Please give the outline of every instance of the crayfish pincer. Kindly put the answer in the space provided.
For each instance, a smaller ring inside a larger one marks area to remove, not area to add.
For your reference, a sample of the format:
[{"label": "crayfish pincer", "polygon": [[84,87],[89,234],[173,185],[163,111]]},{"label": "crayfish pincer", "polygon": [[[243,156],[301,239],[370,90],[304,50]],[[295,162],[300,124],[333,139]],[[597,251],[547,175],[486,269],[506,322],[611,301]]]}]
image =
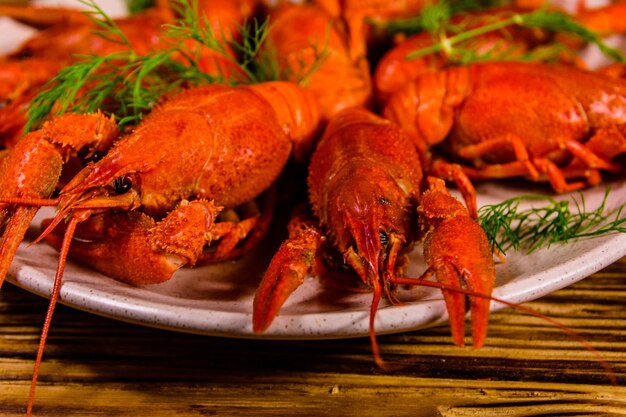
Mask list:
[{"label": "crayfish pincer", "polygon": [[[303,281],[306,274],[312,271],[325,279],[332,279],[331,265],[325,265],[323,259],[333,258],[328,253],[338,252],[343,261],[373,293],[370,315],[370,335],[376,360],[382,365],[375,340],[375,317],[383,292],[391,303],[397,303],[395,293],[408,261],[406,254],[419,239],[424,241],[424,257],[429,267],[423,277],[435,274],[443,292],[450,319],[453,338],[456,344],[464,345],[465,296],[454,289],[463,289],[482,294],[487,298],[471,298],[472,337],[475,348],[482,345],[486,334],[490,295],[494,286],[495,272],[493,257],[484,232],[461,203],[450,195],[440,179],[423,177],[419,156],[413,144],[400,127],[363,109],[353,108],[341,112],[331,120],[311,159],[308,180],[310,203],[314,216],[308,217],[299,212],[289,224],[289,236],[273,258],[255,296],[253,314],[253,329],[259,333],[269,327],[284,301]],[[419,285],[419,280],[413,280],[412,284]]]}]

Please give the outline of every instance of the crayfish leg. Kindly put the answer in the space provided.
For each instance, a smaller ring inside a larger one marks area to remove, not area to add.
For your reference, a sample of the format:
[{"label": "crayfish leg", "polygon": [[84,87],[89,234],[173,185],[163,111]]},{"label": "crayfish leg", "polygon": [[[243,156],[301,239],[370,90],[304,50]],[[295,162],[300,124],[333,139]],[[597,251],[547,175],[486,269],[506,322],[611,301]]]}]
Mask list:
[{"label": "crayfish leg", "polygon": [[442,159],[435,159],[431,165],[429,173],[430,174],[448,181],[453,181],[457,188],[461,193],[471,217],[475,219],[478,217],[478,213],[475,189],[471,181],[460,165],[447,162]]},{"label": "crayfish leg", "polygon": [[252,200],[235,209],[222,210],[212,230],[212,240],[219,241],[214,251],[205,251],[199,255],[198,264],[205,265],[238,258],[246,254],[255,247],[268,233],[274,213],[276,202],[276,187],[271,187],[262,197],[262,202]]}]

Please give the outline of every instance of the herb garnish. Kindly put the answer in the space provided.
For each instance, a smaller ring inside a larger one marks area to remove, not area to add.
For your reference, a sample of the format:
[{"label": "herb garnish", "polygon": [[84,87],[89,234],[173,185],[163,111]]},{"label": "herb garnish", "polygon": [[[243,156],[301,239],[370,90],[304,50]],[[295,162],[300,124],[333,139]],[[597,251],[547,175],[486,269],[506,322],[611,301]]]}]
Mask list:
[{"label": "herb garnish", "polygon": [[472,7],[469,1],[460,3],[442,1],[425,7],[421,15],[415,18],[390,22],[383,27],[387,30],[414,33],[426,31],[432,35],[435,41],[432,46],[413,51],[407,55],[407,59],[414,59],[442,51],[453,63],[465,64],[487,60],[537,60],[558,57],[560,53],[570,47],[555,41],[549,46],[540,47],[528,53],[520,55],[512,54],[507,50],[499,52],[496,57],[492,52],[479,53],[472,46],[471,41],[482,35],[514,26],[547,30],[551,32],[572,34],[584,41],[595,45],[606,55],[619,62],[626,62],[626,57],[619,51],[606,45],[598,34],[584,27],[562,12],[543,8],[527,13],[518,13],[511,11],[499,11],[490,16],[482,14],[477,17],[487,22],[478,26],[471,26],[472,15],[468,15],[465,23],[453,24],[452,17],[462,11],[478,10],[478,7]]},{"label": "herb garnish", "polygon": [[458,31],[451,22],[451,18],[455,15],[462,13],[482,10],[503,5],[506,1],[502,0],[461,0],[451,1],[441,0],[436,2],[427,4],[418,15],[408,18],[394,19],[387,21],[380,22],[373,19],[368,19],[368,23],[392,34],[396,33],[415,34],[425,31],[435,35],[445,29],[450,30]]},{"label": "herb garnish", "polygon": [[[241,27],[243,39],[240,43],[231,41],[227,44],[242,55],[244,61],[240,64],[229,52],[225,43],[212,30],[206,16],[199,18],[195,12],[197,8],[197,0],[177,0],[178,11],[181,18],[174,24],[166,25],[162,38],[165,48],[141,55],[134,50],[130,42],[112,19],[91,0],[82,1],[94,10],[88,12],[99,29],[96,33],[110,41],[124,45],[124,50],[104,56],[82,56],[80,61],[61,70],[32,101],[28,113],[27,131],[37,127],[40,122],[51,113],[58,115],[69,111],[86,113],[100,110],[115,114],[120,127],[130,124],[136,124],[158,101],[165,94],[179,90],[183,87],[217,82],[234,84],[240,82],[256,82],[257,78],[251,68],[251,60],[258,54],[260,46],[267,35],[268,25],[267,21],[261,24],[255,22],[250,29],[245,25]],[[197,59],[204,47],[215,52],[228,63],[239,67],[247,81],[221,75],[213,76],[204,73],[197,65]]]},{"label": "herb garnish", "polygon": [[[623,213],[626,208],[626,203],[607,212],[606,203],[611,188],[606,188],[602,202],[598,208],[588,213],[583,194],[580,192],[580,199],[571,198],[575,208],[573,212],[570,208],[570,200],[559,201],[547,195],[526,195],[509,199],[497,204],[484,206],[479,209],[479,221],[486,233],[492,247],[502,253],[511,248],[515,250],[524,249],[530,253],[542,247],[548,247],[554,243],[567,241],[578,238],[596,236],[612,232],[626,232],[626,217]],[[547,201],[547,205],[542,207],[520,210],[520,204],[524,201]]]}]

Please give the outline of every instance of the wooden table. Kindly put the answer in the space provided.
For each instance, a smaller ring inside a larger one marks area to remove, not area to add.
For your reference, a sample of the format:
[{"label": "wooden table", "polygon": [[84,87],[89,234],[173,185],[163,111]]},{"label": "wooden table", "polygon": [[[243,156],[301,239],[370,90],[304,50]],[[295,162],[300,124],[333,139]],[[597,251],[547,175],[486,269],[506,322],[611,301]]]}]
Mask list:
[{"label": "wooden table", "polygon": [[[556,318],[590,341],[609,363],[621,386],[612,386],[605,370],[592,354],[569,336],[545,322],[509,309],[493,314],[487,346],[479,350],[453,347],[446,327],[379,337],[385,359],[405,362],[404,369],[384,373],[373,364],[368,339],[324,341],[267,341],[239,340],[174,333],[122,323],[61,306],[57,308],[47,345],[36,395],[34,415],[39,416],[346,416],[519,416],[626,415],[626,258],[574,285],[526,305]],[[34,359],[47,301],[6,283],[0,294],[0,416],[24,415]]]}]

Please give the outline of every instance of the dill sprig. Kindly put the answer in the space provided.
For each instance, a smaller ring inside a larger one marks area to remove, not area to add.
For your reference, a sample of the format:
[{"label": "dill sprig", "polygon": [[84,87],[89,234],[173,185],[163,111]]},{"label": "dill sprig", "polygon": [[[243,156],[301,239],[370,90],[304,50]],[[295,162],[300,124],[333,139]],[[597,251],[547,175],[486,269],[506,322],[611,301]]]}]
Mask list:
[{"label": "dill sprig", "polygon": [[509,17],[472,29],[465,31],[453,36],[449,37],[442,35],[442,40],[438,43],[427,48],[412,52],[407,55],[407,59],[413,59],[422,56],[441,51],[450,51],[451,47],[462,42],[489,32],[500,30],[513,25],[529,28],[545,29],[556,32],[575,34],[584,41],[595,45],[606,55],[619,62],[626,62],[626,57],[618,50],[610,47],[603,42],[602,38],[592,31],[577,23],[568,16],[559,11],[538,10],[527,13],[515,13]]},{"label": "dill sprig", "polygon": [[[572,34],[587,43],[594,44],[606,55],[619,62],[626,62],[626,57],[618,50],[608,46],[598,34],[584,27],[562,12],[542,9],[526,13],[503,12],[495,13],[490,17],[490,21],[477,27],[467,28],[468,24],[452,24],[452,17],[461,11],[479,10],[479,7],[472,7],[468,1],[460,3],[442,1],[427,6],[418,18],[391,22],[387,27],[394,31],[416,32],[427,31],[437,40],[433,45],[412,52],[407,55],[406,59],[415,59],[427,55],[442,52],[453,62],[464,64],[479,61],[498,59],[514,59],[519,60],[556,58],[559,52],[568,49],[565,45],[558,43],[549,49],[543,49],[540,55],[529,53],[517,56],[508,50],[500,51],[495,57],[492,52],[478,53],[467,42],[487,33],[502,30],[512,26],[547,30],[552,32]],[[484,20],[487,16],[480,14],[480,18]],[[546,51],[551,51],[550,56],[546,55]]]},{"label": "dill sprig", "polygon": [[96,27],[100,27],[102,30],[93,30],[96,34],[110,42],[124,45],[130,48],[131,47],[130,42],[126,36],[111,17],[106,14],[103,9],[99,7],[95,0],[79,0],[79,2],[89,8],[83,12],[91,21]]},{"label": "dill sprig", "polygon": [[115,115],[120,126],[137,123],[142,117],[160,98],[169,92],[178,90],[184,85],[193,85],[215,81],[217,77],[212,77],[199,70],[194,62],[188,62],[188,65],[172,60],[172,54],[178,49],[169,49],[161,51],[156,51],[146,55],[138,55],[131,51],[122,51],[103,56],[84,56],[82,60],[68,67],[61,69],[57,74],[31,102],[28,112],[28,120],[24,130],[29,131],[34,128],[50,114],[59,115],[68,112],[88,113],[100,110]]},{"label": "dill sprig", "polygon": [[408,18],[394,19],[387,21],[377,21],[372,19],[368,19],[368,23],[392,34],[396,33],[413,34],[419,33],[425,31],[434,34],[441,32],[442,28],[450,29],[451,25],[450,21],[453,16],[465,12],[470,12],[498,6],[504,4],[504,0],[465,0],[447,1],[443,0],[427,4],[421,12],[416,16]]},{"label": "dill sprig", "polygon": [[308,47],[301,50],[302,54],[289,61],[291,65],[281,65],[281,61],[285,58],[279,55],[275,46],[269,42],[264,42],[257,55],[251,64],[257,77],[257,82],[265,81],[288,80],[304,86],[308,83],[310,76],[318,70],[325,62],[329,54],[328,45],[333,24],[329,23],[326,28],[322,43],[311,40],[308,43]]},{"label": "dill sprig", "polygon": [[329,55],[328,48],[329,39],[330,39],[331,24],[329,23],[326,28],[324,40],[321,46],[316,43],[310,45],[313,52],[313,60],[312,64],[308,65],[301,63],[298,70],[297,70],[292,74],[288,74],[282,79],[295,79],[298,84],[306,85],[310,76],[321,67]]},{"label": "dill sprig", "polygon": [[[106,39],[124,45],[124,50],[104,56],[80,56],[78,62],[61,70],[32,101],[28,113],[28,119],[25,130],[29,131],[37,126],[50,114],[59,115],[69,111],[84,113],[99,110],[115,115],[120,126],[137,123],[163,96],[185,87],[216,82],[227,83],[256,82],[256,76],[250,69],[250,59],[258,53],[259,46],[266,37],[268,26],[267,22],[242,28],[244,40],[240,43],[231,42],[230,46],[241,53],[246,63],[240,65],[232,55],[224,42],[213,32],[206,17],[199,18],[196,13],[198,0],[177,0],[178,11],[181,18],[174,24],[166,25],[162,37],[165,47],[142,55],[138,54],[118,26],[91,0],[82,1],[91,7],[90,15],[99,29],[96,33]],[[249,80],[231,78],[221,74],[212,76],[202,72],[196,63],[204,48],[212,50],[226,61],[240,67]]]},{"label": "dill sprig", "polygon": [[[611,188],[606,188],[601,204],[594,210],[588,212],[582,192],[578,200],[572,196],[571,201],[565,200],[560,201],[546,195],[527,195],[511,198],[500,203],[481,207],[479,211],[479,222],[485,231],[493,250],[496,249],[503,254],[509,249],[519,250],[524,249],[530,253],[540,248],[547,247],[555,243],[568,241],[574,239],[601,235],[612,232],[626,232],[626,218],[623,214],[626,204],[621,205],[607,212],[606,203]],[[520,204],[525,201],[548,202],[545,206],[526,209],[520,209]],[[574,206],[574,211],[570,207],[571,202]]]}]

